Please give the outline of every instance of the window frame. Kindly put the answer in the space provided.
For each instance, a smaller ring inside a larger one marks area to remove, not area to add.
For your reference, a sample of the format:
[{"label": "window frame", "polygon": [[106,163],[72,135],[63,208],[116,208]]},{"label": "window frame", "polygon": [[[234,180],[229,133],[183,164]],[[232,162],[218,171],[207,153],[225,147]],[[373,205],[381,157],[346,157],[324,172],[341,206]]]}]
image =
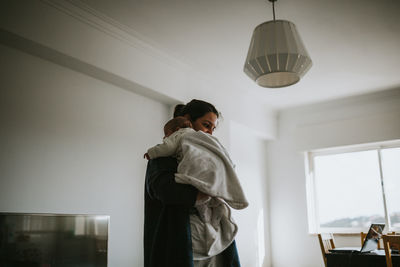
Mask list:
[{"label": "window frame", "polygon": [[390,224],[387,207],[382,167],[381,150],[393,148],[400,148],[400,140],[393,140],[387,141],[353,145],[310,150],[304,152],[306,184],[307,206],[307,211],[309,234],[324,233],[353,234],[369,230],[361,227],[353,228],[348,228],[320,227],[317,204],[318,204],[318,198],[316,192],[315,179],[316,179],[314,170],[315,168],[314,158],[317,156],[333,155],[340,154],[365,151],[376,150],[378,154],[380,177],[380,182],[382,190],[384,209],[385,222],[386,224],[385,231],[399,231],[400,227],[392,227]]}]

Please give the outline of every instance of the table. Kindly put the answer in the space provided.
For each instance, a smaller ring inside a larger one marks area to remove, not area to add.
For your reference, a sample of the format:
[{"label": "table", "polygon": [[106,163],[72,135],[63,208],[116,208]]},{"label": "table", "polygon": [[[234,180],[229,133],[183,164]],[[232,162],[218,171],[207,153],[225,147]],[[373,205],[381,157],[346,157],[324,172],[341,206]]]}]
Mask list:
[{"label": "table", "polygon": [[[357,266],[364,267],[386,267],[386,259],[384,250],[377,250],[370,253],[334,253],[334,252],[326,254],[327,260],[327,266],[330,267],[359,267]],[[400,255],[392,255],[393,267],[400,267]]]}]

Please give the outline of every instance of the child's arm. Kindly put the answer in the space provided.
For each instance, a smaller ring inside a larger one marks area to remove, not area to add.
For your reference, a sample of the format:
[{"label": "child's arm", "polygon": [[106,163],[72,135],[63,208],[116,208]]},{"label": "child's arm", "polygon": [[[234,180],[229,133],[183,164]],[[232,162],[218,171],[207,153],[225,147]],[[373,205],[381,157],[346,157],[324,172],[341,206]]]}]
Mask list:
[{"label": "child's arm", "polygon": [[150,147],[145,155],[146,159],[152,159],[162,157],[166,157],[171,156],[175,154],[178,147],[181,135],[175,134],[173,134],[168,137],[164,138],[163,143],[155,146],[151,148]]}]

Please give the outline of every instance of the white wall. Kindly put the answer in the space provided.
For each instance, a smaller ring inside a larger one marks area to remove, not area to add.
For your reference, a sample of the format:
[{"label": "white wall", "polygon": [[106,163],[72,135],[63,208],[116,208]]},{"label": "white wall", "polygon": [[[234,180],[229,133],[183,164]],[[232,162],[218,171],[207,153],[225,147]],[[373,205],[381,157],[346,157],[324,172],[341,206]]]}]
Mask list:
[{"label": "white wall", "polygon": [[109,266],[142,266],[143,252],[142,246],[144,177],[146,162],[143,155],[148,146],[155,144],[162,138],[162,127],[169,114],[169,108],[165,105],[51,63],[4,46],[0,46],[0,71],[1,75],[0,112],[0,211],[45,213],[104,214],[111,215],[109,249]]},{"label": "white wall", "polygon": [[[273,267],[288,267],[292,266],[303,267],[323,266],[323,263],[317,237],[308,233],[306,198],[305,175],[303,151],[313,149],[390,140],[400,139],[400,90],[396,89],[373,94],[291,109],[281,112],[279,120],[279,139],[269,144],[268,151],[270,212],[272,263]],[[338,245],[359,245],[359,236],[351,238],[337,238]]]},{"label": "white wall", "polygon": [[230,126],[231,156],[236,166],[236,170],[245,194],[250,205],[244,210],[233,210],[233,216],[239,227],[238,234],[236,240],[242,267],[265,267],[270,266],[271,262],[270,247],[269,224],[269,210],[267,198],[268,187],[267,182],[267,166],[266,162],[267,150],[267,141],[261,138],[251,129],[243,125],[231,121]]},{"label": "white wall", "polygon": [[[109,266],[142,266],[143,204],[143,187],[146,162],[142,157],[147,147],[159,142],[162,137],[162,126],[171,114],[171,107],[72,70],[6,46],[0,45],[1,96],[0,101],[0,211],[15,212],[43,213],[102,214],[111,215],[109,249]],[[237,241],[242,266],[270,266],[268,210],[265,162],[266,152],[266,142],[257,131],[231,121],[232,114],[221,110],[225,117],[215,134],[232,152],[250,206],[246,210],[235,212],[235,217],[239,226]]]}]

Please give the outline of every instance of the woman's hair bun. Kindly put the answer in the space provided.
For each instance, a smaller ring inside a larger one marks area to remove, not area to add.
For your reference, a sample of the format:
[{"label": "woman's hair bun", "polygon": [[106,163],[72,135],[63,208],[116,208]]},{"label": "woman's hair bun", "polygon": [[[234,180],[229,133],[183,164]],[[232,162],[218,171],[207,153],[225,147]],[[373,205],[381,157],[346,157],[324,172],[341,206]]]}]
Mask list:
[{"label": "woman's hair bun", "polygon": [[183,112],[185,108],[186,105],[183,104],[179,104],[175,106],[174,111],[173,117],[175,118],[175,117],[179,116],[183,116]]}]

